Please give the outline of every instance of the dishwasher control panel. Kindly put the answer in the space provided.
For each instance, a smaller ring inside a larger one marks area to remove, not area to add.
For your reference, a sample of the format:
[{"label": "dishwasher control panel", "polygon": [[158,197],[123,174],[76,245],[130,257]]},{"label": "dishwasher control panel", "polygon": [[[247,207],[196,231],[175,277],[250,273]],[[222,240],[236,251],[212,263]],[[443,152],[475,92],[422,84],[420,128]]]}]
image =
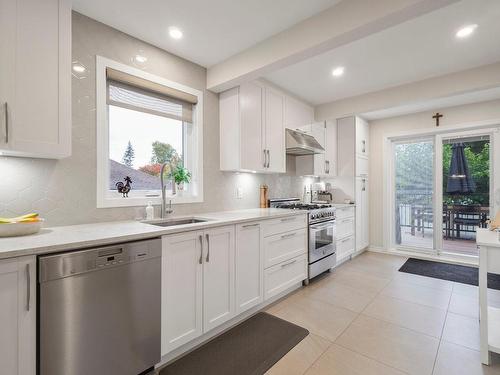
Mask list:
[{"label": "dishwasher control panel", "polygon": [[68,252],[61,254],[39,256],[39,281],[43,282],[75,275],[94,270],[121,266],[127,264],[153,258],[161,257],[161,238],[156,239],[125,243],[90,249]]}]

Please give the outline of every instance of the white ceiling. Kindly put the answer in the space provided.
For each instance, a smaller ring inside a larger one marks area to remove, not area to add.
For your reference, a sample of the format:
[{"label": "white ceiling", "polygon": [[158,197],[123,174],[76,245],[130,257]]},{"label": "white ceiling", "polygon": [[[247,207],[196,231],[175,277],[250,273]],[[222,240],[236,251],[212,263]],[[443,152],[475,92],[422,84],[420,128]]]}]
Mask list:
[{"label": "white ceiling", "polygon": [[[207,67],[222,61],[235,54],[250,47],[259,42],[290,27],[295,24],[340,2],[340,0],[205,0],[73,0],[73,9],[81,13],[184,58]],[[177,26],[183,31],[184,37],[180,40],[172,40],[168,35],[169,26]]]},{"label": "white ceiling", "polygon": [[[464,0],[457,3],[404,23],[371,36],[267,75],[265,78],[315,105],[441,75],[495,62],[500,60],[500,0]],[[479,27],[469,39],[457,40],[454,35],[458,27],[475,22]],[[345,74],[339,78],[334,78],[330,73],[335,66],[345,66]]]}]

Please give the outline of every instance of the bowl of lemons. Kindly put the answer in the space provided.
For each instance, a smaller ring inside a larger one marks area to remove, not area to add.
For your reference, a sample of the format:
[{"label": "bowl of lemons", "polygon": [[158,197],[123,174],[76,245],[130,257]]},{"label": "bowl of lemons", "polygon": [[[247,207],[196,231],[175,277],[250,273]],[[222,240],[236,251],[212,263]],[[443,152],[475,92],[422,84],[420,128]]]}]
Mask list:
[{"label": "bowl of lemons", "polygon": [[0,237],[6,237],[21,236],[38,233],[42,226],[44,220],[36,213],[32,213],[12,218],[0,218]]}]

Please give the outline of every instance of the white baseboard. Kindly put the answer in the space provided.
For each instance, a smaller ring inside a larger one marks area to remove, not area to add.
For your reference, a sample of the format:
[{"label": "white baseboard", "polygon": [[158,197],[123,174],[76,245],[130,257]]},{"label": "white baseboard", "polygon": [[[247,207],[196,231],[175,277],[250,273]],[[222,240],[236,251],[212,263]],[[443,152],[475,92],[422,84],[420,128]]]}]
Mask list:
[{"label": "white baseboard", "polygon": [[392,255],[417,258],[417,259],[430,260],[447,263],[460,265],[464,265],[469,266],[478,267],[478,258],[471,257],[465,256],[456,256],[448,254],[442,254],[438,255],[432,254],[421,253],[409,250],[387,249],[382,247],[374,246],[369,246],[368,251]]}]

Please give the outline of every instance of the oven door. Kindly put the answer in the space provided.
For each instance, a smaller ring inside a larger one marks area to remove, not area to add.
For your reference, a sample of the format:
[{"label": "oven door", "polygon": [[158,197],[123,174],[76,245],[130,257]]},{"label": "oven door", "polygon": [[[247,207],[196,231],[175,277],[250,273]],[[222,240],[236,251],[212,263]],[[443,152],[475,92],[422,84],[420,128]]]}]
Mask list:
[{"label": "oven door", "polygon": [[309,225],[309,263],[312,263],[329,255],[335,253],[335,237],[336,233],[335,220],[331,220],[323,222]]}]

